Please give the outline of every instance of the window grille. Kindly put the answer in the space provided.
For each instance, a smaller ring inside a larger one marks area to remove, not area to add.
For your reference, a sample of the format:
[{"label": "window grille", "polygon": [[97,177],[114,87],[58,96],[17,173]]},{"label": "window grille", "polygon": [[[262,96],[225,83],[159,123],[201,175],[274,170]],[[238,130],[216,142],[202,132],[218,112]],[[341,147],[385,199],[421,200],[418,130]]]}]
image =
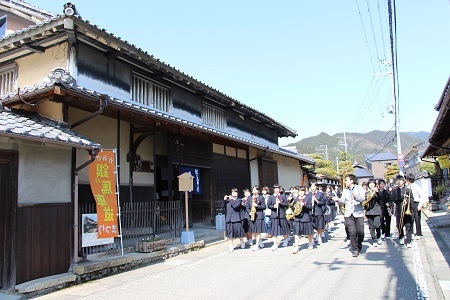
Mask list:
[{"label": "window grille", "polygon": [[132,77],[132,90],[131,92],[132,100],[141,104],[161,110],[166,112],[170,112],[172,104],[171,97],[170,89],[166,88],[140,76],[134,75]]},{"label": "window grille", "polygon": [[226,124],[225,111],[211,106],[209,105],[203,104],[202,109],[202,123],[205,125],[219,129],[225,130]]},{"label": "window grille", "polygon": [[15,64],[11,65],[0,68],[0,94],[13,93],[15,90],[17,78],[17,67]]}]

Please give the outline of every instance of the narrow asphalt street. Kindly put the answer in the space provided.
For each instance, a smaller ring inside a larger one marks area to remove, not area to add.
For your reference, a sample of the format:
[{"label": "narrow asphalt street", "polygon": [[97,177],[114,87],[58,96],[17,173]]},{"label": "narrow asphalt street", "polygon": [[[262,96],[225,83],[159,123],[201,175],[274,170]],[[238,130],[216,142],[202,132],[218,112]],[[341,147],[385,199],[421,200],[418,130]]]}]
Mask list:
[{"label": "narrow asphalt street", "polygon": [[233,253],[228,253],[228,244],[221,242],[208,245],[206,248],[168,259],[166,261],[120,274],[74,286],[35,299],[223,299],[298,299],[303,298],[328,299],[445,299],[445,292],[441,291],[442,277],[450,275],[448,271],[448,258],[436,239],[433,225],[429,226],[425,216],[422,221],[425,238],[414,242],[411,249],[399,244],[397,239],[387,240],[375,248],[369,241],[369,232],[366,224],[362,254],[358,257],[354,258],[346,245],[344,227],[340,218],[331,234],[325,238],[322,245],[318,245],[312,250],[306,250],[306,239],[302,239],[303,246],[298,254],[293,254],[293,239],[286,248],[281,247],[276,251],[271,251],[272,241],[265,240],[265,248],[255,252],[248,248],[240,249],[235,241],[236,249]]}]

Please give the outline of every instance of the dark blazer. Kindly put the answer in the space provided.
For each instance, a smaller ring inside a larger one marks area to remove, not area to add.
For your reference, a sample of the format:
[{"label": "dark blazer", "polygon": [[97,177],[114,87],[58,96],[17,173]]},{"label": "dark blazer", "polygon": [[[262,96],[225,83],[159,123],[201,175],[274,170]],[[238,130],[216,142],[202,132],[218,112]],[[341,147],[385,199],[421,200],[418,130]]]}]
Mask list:
[{"label": "dark blazer", "polygon": [[382,190],[381,192],[380,190],[381,204],[382,214],[385,216],[389,216],[387,204],[389,204],[390,208],[393,208],[393,203],[391,197],[391,195],[388,190]]},{"label": "dark blazer", "polygon": [[[256,207],[256,218],[254,219],[258,219],[260,220],[264,219],[264,210],[266,207],[264,197],[261,195],[260,194],[256,200],[257,205],[258,204]],[[253,202],[253,196],[251,196],[251,202]]]},{"label": "dark blazer", "polygon": [[[286,212],[286,210],[288,206],[288,201],[285,195],[286,194],[280,194],[279,197],[281,202],[280,203],[278,209],[278,217],[281,218],[285,218]],[[271,215],[271,219],[276,219],[277,217],[277,208],[274,207],[275,204],[277,199],[275,195],[270,195],[269,199],[268,200],[268,206],[272,211]]]},{"label": "dark blazer", "polygon": [[[302,212],[294,218],[294,222],[300,222],[304,223],[311,222],[312,220],[311,214],[312,204],[312,194],[310,193],[309,192],[303,200],[304,206],[303,204]],[[294,200],[294,204],[298,201],[303,201],[299,199],[295,199],[297,200]]]},{"label": "dark blazer", "polygon": [[[324,193],[319,191],[317,191],[315,197],[316,198],[318,202],[315,202],[313,212],[315,216],[320,216],[324,214],[326,205],[327,205],[328,200]],[[312,197],[312,193],[309,193],[311,196]]]},{"label": "dark blazer", "polygon": [[235,199],[237,200],[233,200],[229,199],[223,201],[225,202],[224,206],[226,210],[225,219],[226,222],[240,222],[242,219],[241,213],[242,209],[241,205],[242,201],[241,199],[237,198]]},{"label": "dark blazer", "polygon": [[250,219],[251,203],[252,199],[250,195],[248,198],[245,198],[245,197],[240,200],[242,200],[242,204],[241,217],[243,219]]},{"label": "dark blazer", "polygon": [[382,212],[381,204],[382,200],[382,196],[380,192],[376,192],[369,204],[368,208],[366,209],[365,214],[367,216],[381,216]]}]

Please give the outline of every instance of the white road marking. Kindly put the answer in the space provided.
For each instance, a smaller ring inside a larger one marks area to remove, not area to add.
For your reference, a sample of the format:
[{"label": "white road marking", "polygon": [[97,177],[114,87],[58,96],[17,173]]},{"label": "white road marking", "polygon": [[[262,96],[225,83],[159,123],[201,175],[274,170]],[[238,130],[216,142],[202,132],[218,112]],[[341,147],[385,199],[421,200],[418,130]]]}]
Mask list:
[{"label": "white road marking", "polygon": [[430,299],[430,295],[429,294],[422,262],[419,248],[416,241],[415,243],[412,243],[413,247],[412,249],[413,255],[413,261],[415,276],[417,295],[419,300],[426,299]]}]

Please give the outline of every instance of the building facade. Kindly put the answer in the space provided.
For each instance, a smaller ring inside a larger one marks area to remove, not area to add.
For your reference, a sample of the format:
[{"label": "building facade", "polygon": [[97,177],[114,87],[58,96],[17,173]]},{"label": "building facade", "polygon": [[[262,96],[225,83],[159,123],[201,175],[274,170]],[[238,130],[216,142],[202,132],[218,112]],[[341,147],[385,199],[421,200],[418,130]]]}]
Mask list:
[{"label": "building facade", "polygon": [[91,249],[81,247],[79,222],[83,213],[95,213],[95,202],[89,186],[88,165],[102,149],[117,149],[117,158],[120,202],[123,225],[122,235],[128,245],[148,235],[180,236],[183,225],[183,195],[178,190],[177,176],[186,171],[196,175],[196,188],[189,195],[190,223],[211,223],[217,213],[222,212],[223,196],[235,187],[241,190],[257,184],[272,186],[275,182],[286,186],[297,185],[305,181],[303,166],[315,164],[313,159],[278,147],[278,137],[296,137],[295,130],[164,63],[150,54],[82,18],[71,4],[65,5],[65,14],[55,15],[21,1],[0,1],[0,13],[6,20],[6,35],[0,39],[0,99],[2,114],[0,120],[0,158],[5,162],[2,174],[12,174],[7,181],[2,175],[2,192],[12,185],[3,201],[8,210],[2,211],[0,245],[7,255],[0,262],[4,270],[0,283],[0,289],[11,289],[17,284],[41,277],[67,272],[80,255],[117,248],[118,243]]}]

